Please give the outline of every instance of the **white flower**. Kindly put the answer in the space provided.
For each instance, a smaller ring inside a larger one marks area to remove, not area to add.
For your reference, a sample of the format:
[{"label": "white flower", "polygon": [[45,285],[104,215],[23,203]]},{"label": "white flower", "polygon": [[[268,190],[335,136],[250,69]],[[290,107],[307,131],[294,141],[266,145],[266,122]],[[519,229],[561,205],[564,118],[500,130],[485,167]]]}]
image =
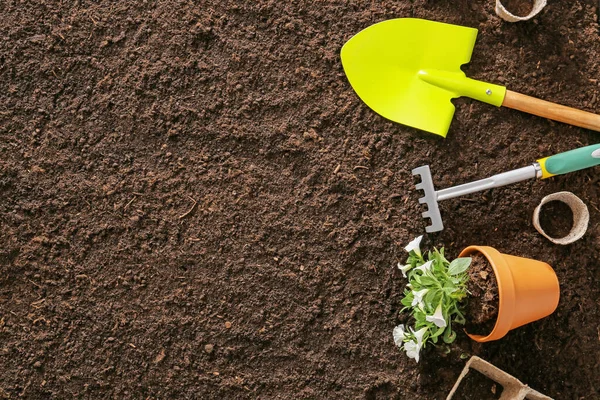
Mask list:
[{"label": "white flower", "polygon": [[406,338],[404,326],[405,325],[401,324],[394,328],[393,333],[394,342],[398,347],[402,347],[403,343],[404,344],[403,340]]},{"label": "white flower", "polygon": [[421,235],[409,243],[405,248],[405,249],[409,254],[412,250],[413,251],[418,255],[420,256],[421,254],[420,247],[420,243],[423,237],[423,235]]},{"label": "white flower", "polygon": [[433,263],[433,260],[430,260],[415,269],[418,270],[419,270],[425,273],[431,270],[431,267]]},{"label": "white flower", "polygon": [[436,309],[433,316],[426,316],[426,321],[431,322],[433,322],[438,328],[442,328],[447,326],[446,320],[444,319],[442,311],[442,304],[440,301],[440,303]]},{"label": "white flower", "polygon": [[419,344],[411,340],[404,345],[407,357],[415,359],[418,364],[419,361],[419,355],[421,347]]},{"label": "white flower", "polygon": [[419,347],[419,349],[422,347],[423,343],[423,337],[429,328],[425,327],[415,332],[413,330],[413,333],[417,340],[417,343]]},{"label": "white flower", "polygon": [[402,266],[399,262],[397,265],[398,269],[400,269],[402,273],[405,278],[407,277],[406,272],[407,272],[412,268],[410,264]]},{"label": "white flower", "polygon": [[430,289],[423,289],[419,291],[412,291],[412,293],[414,297],[411,305],[414,307],[414,306],[423,304],[423,298],[427,293]]}]

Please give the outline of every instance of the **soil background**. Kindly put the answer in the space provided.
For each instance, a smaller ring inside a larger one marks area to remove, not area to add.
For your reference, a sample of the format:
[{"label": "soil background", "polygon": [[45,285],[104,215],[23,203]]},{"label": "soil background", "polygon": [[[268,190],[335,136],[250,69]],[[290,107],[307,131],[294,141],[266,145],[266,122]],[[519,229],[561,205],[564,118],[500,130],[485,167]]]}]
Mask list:
[{"label": "soil background", "polygon": [[[400,300],[405,282],[394,264],[405,260],[404,245],[425,230],[410,169],[429,163],[436,186],[441,188],[527,165],[538,158],[597,142],[600,134],[466,99],[456,99],[456,114],[447,140],[382,119],[362,103],[346,81],[338,54],[349,37],[373,23],[396,17],[421,17],[480,29],[468,76],[507,85],[510,89],[593,112],[599,111],[600,43],[594,0],[552,1],[536,19],[518,24],[505,23],[494,14],[492,0],[336,1],[156,1],[120,2],[3,0],[0,7],[0,398],[116,398],[286,399],[290,398],[445,399],[468,356],[476,353],[541,392],[558,399],[597,399],[600,395],[600,270],[599,185],[598,168],[540,181],[527,182],[440,203],[446,230],[428,237],[424,245],[444,245],[452,258],[469,244],[490,245],[505,253],[545,260],[555,268],[561,283],[561,301],[554,315],[518,329],[499,341],[478,346],[461,333],[450,353],[429,346],[418,365],[393,346],[392,328],[402,321]],[[592,212],[589,232],[570,246],[555,246],[534,231],[530,218],[541,197],[560,190],[570,190],[582,198]]]}]

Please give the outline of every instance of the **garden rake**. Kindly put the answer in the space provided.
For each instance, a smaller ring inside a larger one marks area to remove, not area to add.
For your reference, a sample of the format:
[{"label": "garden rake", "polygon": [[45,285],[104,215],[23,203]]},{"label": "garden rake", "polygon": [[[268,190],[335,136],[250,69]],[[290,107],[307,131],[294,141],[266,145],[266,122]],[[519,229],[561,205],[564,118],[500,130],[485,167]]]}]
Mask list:
[{"label": "garden rake", "polygon": [[600,164],[600,144],[595,144],[544,158],[538,160],[529,166],[506,172],[484,179],[436,191],[434,187],[429,165],[425,165],[412,170],[412,174],[421,176],[421,182],[416,185],[416,189],[424,191],[425,196],[419,199],[419,203],[427,204],[428,210],[422,213],[422,217],[431,219],[431,224],[425,228],[428,233],[441,231],[444,227],[438,205],[438,201],[449,199],[488,189],[495,188],[530,179],[538,178],[543,179],[553,176],[568,173],[595,166]]}]

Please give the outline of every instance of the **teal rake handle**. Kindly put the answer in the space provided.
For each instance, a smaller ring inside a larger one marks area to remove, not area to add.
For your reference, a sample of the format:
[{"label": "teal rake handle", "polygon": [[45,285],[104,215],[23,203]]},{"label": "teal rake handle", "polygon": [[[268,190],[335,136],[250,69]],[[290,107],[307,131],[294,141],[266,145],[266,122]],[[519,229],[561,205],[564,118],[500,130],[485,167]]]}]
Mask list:
[{"label": "teal rake handle", "polygon": [[556,175],[564,174],[580,170],[598,165],[600,165],[600,144],[595,144],[555,155],[542,159],[538,160],[542,170],[542,178],[547,178]]}]

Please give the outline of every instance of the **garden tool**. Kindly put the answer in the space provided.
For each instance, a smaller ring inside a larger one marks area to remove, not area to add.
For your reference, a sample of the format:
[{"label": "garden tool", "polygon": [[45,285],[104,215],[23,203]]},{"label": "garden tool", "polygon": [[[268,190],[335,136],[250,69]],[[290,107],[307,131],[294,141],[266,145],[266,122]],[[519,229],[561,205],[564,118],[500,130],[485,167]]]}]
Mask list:
[{"label": "garden tool", "polygon": [[344,70],[351,85],[361,99],[377,113],[393,121],[445,137],[456,110],[450,99],[465,96],[497,106],[504,106],[547,118],[594,130],[600,131],[600,115],[563,106],[508,90],[504,87],[468,78],[460,67],[470,61],[477,34],[477,29],[414,18],[400,18],[380,22],[364,29],[349,40],[341,49],[341,58]]},{"label": "garden tool", "polygon": [[425,165],[412,170],[412,174],[421,176],[421,182],[416,185],[417,190],[424,190],[425,196],[419,199],[419,203],[427,204],[428,210],[422,213],[423,218],[431,218],[431,225],[426,227],[426,231],[430,233],[443,230],[442,218],[438,206],[438,201],[449,199],[526,180],[537,178],[543,179],[553,176],[568,173],[595,166],[600,164],[600,144],[595,144],[537,160],[532,165],[492,176],[488,178],[436,191],[433,184],[429,165]]}]

